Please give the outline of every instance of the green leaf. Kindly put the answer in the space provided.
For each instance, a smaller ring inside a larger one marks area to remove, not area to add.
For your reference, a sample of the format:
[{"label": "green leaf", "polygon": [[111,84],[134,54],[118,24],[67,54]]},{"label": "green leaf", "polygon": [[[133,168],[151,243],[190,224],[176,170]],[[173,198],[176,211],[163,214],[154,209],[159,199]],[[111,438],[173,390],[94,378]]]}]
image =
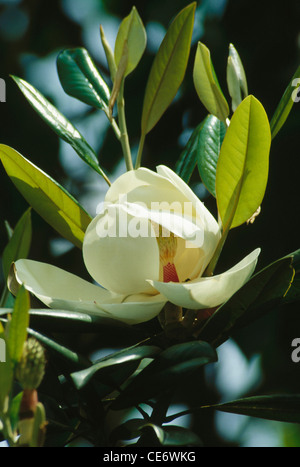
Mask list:
[{"label": "green leaf", "polygon": [[217,164],[222,144],[226,133],[227,127],[223,122],[213,115],[209,115],[206,119],[199,135],[197,151],[198,165],[199,173],[203,183],[211,194],[216,198],[216,191],[215,187]]},{"label": "green leaf", "polygon": [[50,350],[56,353],[68,362],[69,368],[73,367],[74,369],[83,368],[89,366],[90,362],[79,354],[73,351],[41,333],[29,328],[27,333],[34,337]]},{"label": "green leaf", "polygon": [[55,181],[16,151],[8,146],[4,145],[0,145],[0,159],[9,177],[27,201],[39,214],[47,222],[65,238],[81,249],[85,231],[91,220],[90,217],[70,194]]},{"label": "green leaf", "polygon": [[21,286],[18,292],[16,299],[14,308],[8,329],[9,330],[8,337],[8,347],[11,360],[14,364],[18,363],[21,358],[23,350],[23,347],[27,337],[27,329],[29,325],[29,313],[30,303],[29,294],[25,288]]},{"label": "green leaf", "polygon": [[207,320],[199,335],[200,338],[209,342],[215,347],[227,340],[236,330],[246,326],[251,322],[261,317],[275,307],[282,303],[293,279],[294,271],[292,265],[292,257],[290,256],[278,260],[257,273],[223,305]]},{"label": "green leaf", "polygon": [[238,106],[244,98],[248,96],[248,89],[246,77],[243,65],[239,55],[233,44],[229,44],[229,53],[227,67],[227,81],[229,93],[232,99],[232,110],[235,111]]},{"label": "green leaf", "polygon": [[110,95],[110,91],[106,83],[103,79],[87,50],[84,48],[76,48],[72,49],[65,49],[57,56],[57,69],[59,78],[64,91],[69,95],[91,106],[102,109],[108,106]]},{"label": "green leaf", "polygon": [[9,352],[7,347],[8,347],[5,335],[0,328],[0,346],[4,341],[4,346],[6,351],[5,354],[5,361],[3,362],[0,361],[0,415],[4,407],[6,399],[10,392],[12,386],[13,378],[13,366],[10,357]]},{"label": "green leaf", "polygon": [[117,68],[124,53],[124,49],[125,43],[127,48],[127,65],[124,73],[124,77],[131,73],[137,66],[145,50],[147,41],[145,28],[135,6],[133,7],[129,15],[125,18],[123,20],[119,28],[115,44],[114,57]]},{"label": "green leaf", "polygon": [[157,354],[161,350],[157,347],[153,346],[140,346],[138,345],[112,354],[102,359],[90,367],[86,369],[72,374],[71,376],[75,385],[79,389],[83,388],[91,379],[95,374],[104,369],[110,367],[117,365],[127,364],[128,362],[139,361],[145,358],[150,358]]},{"label": "green leaf", "polygon": [[4,275],[6,280],[7,280],[10,267],[13,262],[19,259],[23,258],[27,258],[29,251],[31,243],[32,232],[31,219],[31,208],[29,208],[22,216],[18,222],[7,245],[4,249],[2,259]]},{"label": "green leaf", "polygon": [[144,100],[142,115],[142,135],[146,135],[156,124],[171,103],[177,92],[184,77],[189,57],[194,18],[196,3],[194,2],[183,9],[176,17],[169,28],[154,60],[147,83]]},{"label": "green leaf", "polygon": [[272,136],[272,140],[276,136],[284,124],[293,106],[294,102],[299,102],[300,99],[298,95],[299,94],[300,78],[300,65],[296,71],[284,93],[279,103],[271,120],[270,124]]},{"label": "green leaf", "polygon": [[199,137],[204,124],[206,119],[198,125],[194,130],[188,141],[186,146],[182,152],[180,157],[177,162],[175,170],[178,175],[188,184],[192,175],[197,164],[198,157],[199,141]]},{"label": "green leaf", "polygon": [[[183,427],[177,426],[164,426],[162,427],[149,423],[144,425],[143,430],[147,429],[147,430],[151,429],[155,435],[161,446],[171,446],[175,447],[186,446],[202,446],[202,443],[199,437],[193,432]],[[180,460],[180,454],[177,459]]]},{"label": "green leaf", "polygon": [[237,400],[214,406],[217,410],[232,413],[262,418],[262,419],[273,420],[292,423],[300,423],[300,395],[296,394],[289,395],[284,394],[282,395],[277,395],[255,396]]},{"label": "green leaf", "polygon": [[197,369],[206,364],[217,360],[217,356],[215,350],[206,342],[195,341],[172,346],[162,352],[142,371],[137,375],[118,397],[110,408],[118,410],[129,407],[140,403],[162,394],[166,391],[175,390],[182,381],[183,381]]},{"label": "green leaf", "polygon": [[12,430],[16,430],[18,425],[20,408],[23,395],[23,391],[22,391],[13,398],[10,405],[9,410],[9,416],[12,428]]},{"label": "green leaf", "polygon": [[61,139],[70,144],[79,156],[85,162],[105,179],[109,183],[108,179],[99,165],[97,156],[93,149],[89,145],[80,133],[65,116],[58,111],[41,93],[30,84],[26,82],[26,81],[15,76],[12,77],[30,104],[39,115]]},{"label": "green leaf", "polygon": [[222,92],[217,79],[211,59],[210,51],[203,43],[199,42],[196,53],[194,65],[193,76],[194,84],[199,98],[210,114],[216,116],[219,120],[226,121],[229,114],[229,109],[228,104]]},{"label": "green leaf", "polygon": [[269,123],[265,110],[259,101],[252,96],[248,96],[239,106],[233,116],[222,145],[217,165],[216,182],[216,194],[219,213],[225,230],[236,227],[246,222],[261,205],[267,185],[269,164],[269,157],[271,138]]}]

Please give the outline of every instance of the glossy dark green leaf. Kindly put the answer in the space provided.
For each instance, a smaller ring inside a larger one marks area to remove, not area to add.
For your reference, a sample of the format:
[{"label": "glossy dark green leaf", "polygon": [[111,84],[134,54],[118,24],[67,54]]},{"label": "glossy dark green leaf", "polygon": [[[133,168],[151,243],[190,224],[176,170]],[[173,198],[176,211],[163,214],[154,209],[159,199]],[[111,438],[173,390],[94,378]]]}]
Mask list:
[{"label": "glossy dark green leaf", "polygon": [[216,198],[216,174],[218,159],[227,128],[223,122],[213,115],[209,115],[206,119],[199,135],[197,157],[198,155],[198,168],[201,179],[209,192]]},{"label": "glossy dark green leaf", "polygon": [[2,260],[4,275],[5,279],[7,280],[10,267],[12,262],[22,258],[27,258],[29,251],[31,243],[32,232],[31,217],[31,208],[29,208],[22,216],[18,222],[7,245],[3,251]]},{"label": "glossy dark green leaf", "polygon": [[106,368],[111,367],[118,365],[127,364],[128,362],[139,361],[145,358],[150,358],[154,356],[161,351],[159,348],[154,346],[134,346],[112,354],[102,359],[93,365],[86,369],[72,374],[72,379],[78,390],[79,389],[83,388],[91,379],[95,374]]},{"label": "glossy dark green leaf", "polygon": [[180,157],[176,165],[175,172],[187,183],[189,183],[191,177],[197,164],[198,157],[199,139],[200,134],[204,124],[206,120],[202,121],[194,130],[188,141],[186,146],[182,152]]},{"label": "glossy dark green leaf", "polygon": [[85,231],[91,220],[91,218],[73,197],[61,186],[48,175],[37,167],[15,150],[5,145],[0,145],[0,159],[8,175],[17,188],[27,201],[38,214],[65,238],[81,249]]},{"label": "glossy dark green leaf", "polygon": [[[120,328],[129,333],[131,332],[132,327],[119,321],[102,317],[89,315],[85,313],[74,311],[51,309],[32,309],[30,312],[31,322],[34,327],[42,328],[54,332],[58,332],[67,333],[71,331],[82,331],[86,332],[90,331],[93,332],[98,331],[107,332],[107,327],[111,326],[113,328]],[[1,308],[0,310],[0,316],[1,314]]]},{"label": "glossy dark green leaf", "polygon": [[27,333],[29,334],[37,339],[43,345],[50,350],[54,352],[60,356],[67,361],[70,366],[75,369],[82,368],[89,366],[90,362],[79,354],[73,351],[41,333],[29,328]]},{"label": "glossy dark green leaf", "polygon": [[284,394],[282,395],[272,395],[249,397],[214,406],[218,410],[226,412],[262,418],[269,420],[274,420],[283,422],[300,423],[300,394],[292,394],[290,395]]},{"label": "glossy dark green leaf", "polygon": [[215,350],[206,342],[195,341],[172,346],[162,352],[142,371],[138,374],[119,396],[112,405],[112,409],[123,409],[141,403],[159,395],[166,391],[174,391],[184,379],[205,364],[213,362],[217,360],[217,356]]},{"label": "glossy dark green leaf", "polygon": [[300,80],[300,65],[296,71],[284,93],[278,105],[272,118],[270,123],[272,138],[273,139],[281,129],[289,115],[290,112],[293,106],[294,102],[299,102],[300,98],[299,92]]},{"label": "glossy dark green leaf", "polygon": [[58,111],[38,90],[24,80],[12,75],[12,77],[30,104],[39,115],[61,139],[70,144],[80,157],[85,162],[103,177],[108,182],[107,178],[103,171],[99,165],[97,155],[80,133],[65,116]]},{"label": "glossy dark green leaf", "polygon": [[262,316],[282,302],[291,284],[294,274],[291,257],[285,257],[273,263],[257,273],[223,305],[211,316],[202,329],[199,335],[200,338],[212,343],[216,347],[225,341],[238,329],[245,326],[256,319]]},{"label": "glossy dark green leaf", "polygon": [[83,48],[64,49],[57,57],[57,68],[60,81],[65,92],[69,95],[87,104],[100,109],[108,106],[110,95],[110,91],[106,83],[100,74],[97,68],[87,50]]},{"label": "glossy dark green leaf", "polygon": [[187,66],[190,50],[196,3],[194,2],[183,9],[176,17],[169,28],[154,60],[147,83],[144,100],[142,115],[142,134],[146,135],[156,124],[168,107],[174,98],[183,80]]},{"label": "glossy dark green leaf", "polygon": [[9,352],[11,360],[14,364],[18,363],[22,355],[23,347],[27,337],[27,329],[29,325],[29,312],[30,304],[29,293],[22,285],[18,292],[15,303],[14,309],[12,315],[9,325],[8,340],[7,338]]}]

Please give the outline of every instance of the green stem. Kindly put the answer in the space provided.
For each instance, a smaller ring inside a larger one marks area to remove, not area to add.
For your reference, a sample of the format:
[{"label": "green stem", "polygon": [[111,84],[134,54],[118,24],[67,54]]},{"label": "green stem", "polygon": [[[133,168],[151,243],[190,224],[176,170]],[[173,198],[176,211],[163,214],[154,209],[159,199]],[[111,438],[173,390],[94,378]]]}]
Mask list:
[{"label": "green stem", "polygon": [[221,253],[226,240],[230,229],[230,224],[222,233],[221,239],[220,240],[218,244],[212,259],[209,264],[203,276],[208,276],[206,277],[212,276],[215,268],[219,259]]},{"label": "green stem", "polygon": [[118,114],[119,125],[121,134],[120,135],[120,141],[122,146],[123,154],[125,159],[127,171],[134,169],[133,166],[129,141],[126,122],[125,111],[124,88],[124,79],[123,80],[119,92],[117,100]]},{"label": "green stem", "polygon": [[141,162],[142,156],[144,145],[146,135],[142,133],[139,145],[138,153],[137,157],[136,164],[135,168],[137,169],[141,166]]}]

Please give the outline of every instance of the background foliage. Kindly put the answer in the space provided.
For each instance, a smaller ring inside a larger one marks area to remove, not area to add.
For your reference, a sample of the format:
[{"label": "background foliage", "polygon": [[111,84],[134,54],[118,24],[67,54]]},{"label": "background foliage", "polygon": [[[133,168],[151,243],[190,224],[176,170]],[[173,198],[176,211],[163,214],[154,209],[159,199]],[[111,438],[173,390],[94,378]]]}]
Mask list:
[{"label": "background foliage", "polygon": [[[63,48],[82,46],[88,48],[105,77],[105,70],[99,32],[99,23],[103,25],[106,35],[114,37],[120,20],[127,15],[133,6],[133,1],[99,0],[69,0],[46,2],[36,0],[0,1],[1,66],[0,77],[5,79],[7,86],[7,102],[1,104],[0,142],[12,146],[56,179],[81,201],[92,215],[106,190],[105,182],[98,176],[96,183],[94,175],[56,136],[35,113],[26,101],[9,75],[21,76],[35,86],[75,123],[91,145],[99,151],[102,168],[114,178],[121,170],[118,164],[122,154],[112,132],[108,130],[104,119],[86,106],[75,104],[73,99],[64,95],[56,74],[56,57]],[[174,167],[191,132],[208,113],[196,97],[192,76],[192,68],[197,40],[201,39],[211,50],[214,65],[222,88],[226,89],[226,61],[230,41],[237,47],[246,71],[249,90],[260,100],[271,118],[284,90],[300,62],[300,43],[299,28],[300,6],[298,0],[291,0],[287,5],[266,1],[204,0],[198,3],[192,52],[186,76],[176,100],[147,138],[143,162],[149,169],[160,163]],[[298,104],[274,142],[271,151],[269,184],[260,215],[252,226],[244,226],[231,232],[221,258],[222,269],[225,270],[255,248],[261,246],[260,268],[299,248],[298,219],[298,197],[299,150],[298,141],[300,114]],[[236,334],[234,338],[244,355],[231,353],[233,347],[227,346],[227,371],[234,373],[236,358],[244,362],[248,377],[255,361],[259,361],[259,372],[250,393],[300,393],[299,366],[291,361],[291,341],[300,334],[299,304],[291,304],[275,311]],[[229,422],[210,411],[190,420],[192,429],[198,433],[205,445],[249,445],[257,441],[250,428],[254,426],[264,446],[279,443],[300,445],[300,434],[297,427],[277,422],[262,422],[233,415]],[[140,65],[126,81],[126,109],[128,129],[132,143],[138,143],[144,90],[159,36],[167,27],[171,17],[190,2],[174,0],[144,2],[137,0],[135,4],[147,28],[150,42]],[[58,239],[56,234],[37,214],[33,213],[33,237],[30,258],[51,263],[89,279],[83,264],[80,252]],[[53,333],[54,337],[69,347],[87,355],[99,349],[117,349],[137,342],[134,330],[124,335],[123,331],[74,334],[71,328],[68,334]],[[0,245],[4,247],[6,243],[5,218],[13,227],[28,206],[1,168],[0,197]],[[213,368],[206,377],[210,384],[203,385],[203,374],[199,373],[188,395],[187,404],[197,405],[198,400],[224,399],[232,389]],[[216,204],[199,183],[199,177],[195,171],[193,179],[195,190],[213,212]],[[41,387],[46,407],[51,411],[51,402],[47,397],[47,388],[51,384],[52,370],[50,361],[46,377]],[[245,388],[241,395],[246,396],[249,388]],[[227,432],[230,425],[238,428]],[[118,423],[111,420],[112,426]]]}]

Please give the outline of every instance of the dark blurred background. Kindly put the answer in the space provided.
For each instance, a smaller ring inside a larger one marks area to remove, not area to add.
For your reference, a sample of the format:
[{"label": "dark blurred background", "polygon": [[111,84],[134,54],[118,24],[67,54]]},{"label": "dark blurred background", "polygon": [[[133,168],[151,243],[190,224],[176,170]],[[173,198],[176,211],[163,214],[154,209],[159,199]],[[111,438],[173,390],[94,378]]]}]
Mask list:
[{"label": "dark blurred background", "polygon": [[[0,0],[0,77],[6,81],[6,102],[0,103],[0,141],[13,147],[67,188],[94,215],[98,204],[103,198],[106,188],[105,183],[94,174],[65,143],[60,143],[57,137],[36,114],[8,75],[13,74],[24,78],[36,87],[64,113],[80,130],[98,153],[101,164],[112,180],[125,170],[119,146],[103,115],[64,94],[56,75],[56,57],[63,48],[82,46],[87,48],[109,83],[99,32],[101,23],[112,47],[121,19],[129,13],[134,4],[137,8],[148,32],[148,47],[139,67],[127,78],[125,91],[127,120],[131,144],[136,153],[140,132],[140,118],[146,81],[154,55],[171,20],[190,1],[176,0],[154,0],[147,2],[139,0],[54,0],[50,1],[28,0]],[[207,113],[198,99],[193,85],[192,70],[197,40],[201,40],[210,48],[215,69],[224,93],[229,98],[226,85],[226,67],[229,43],[233,43],[241,56],[246,71],[249,91],[260,100],[271,118],[284,91],[300,62],[300,0],[285,2],[249,0],[198,0],[192,49],[186,77],[174,102],[159,123],[147,137],[143,164],[151,169],[161,162],[173,168],[191,132]],[[291,341],[300,335],[300,305],[294,304],[273,312],[235,337],[235,340],[220,348],[220,364],[206,374],[209,389],[224,399],[247,394],[276,392],[300,392],[300,365],[291,362]],[[241,227],[231,232],[220,262],[220,267],[225,269],[233,265],[259,245],[262,249],[259,267],[300,248],[299,222],[299,184],[300,154],[299,150],[300,104],[295,104],[286,124],[273,141],[270,160],[270,176],[261,214],[253,225]],[[265,422],[244,417],[218,414],[215,418],[194,420],[194,428],[198,430],[207,445],[300,445],[300,432],[297,427],[286,424]],[[33,212],[33,241],[30,257],[57,265],[87,278],[80,251],[65,242],[37,215]],[[0,167],[0,249],[4,248],[6,242],[5,219],[13,226],[28,206],[8,178],[4,170]],[[215,200],[204,192],[196,170],[193,179],[195,190],[200,193],[208,208],[215,212]],[[195,380],[195,392],[191,391],[191,403],[197,404],[199,389]]]}]

